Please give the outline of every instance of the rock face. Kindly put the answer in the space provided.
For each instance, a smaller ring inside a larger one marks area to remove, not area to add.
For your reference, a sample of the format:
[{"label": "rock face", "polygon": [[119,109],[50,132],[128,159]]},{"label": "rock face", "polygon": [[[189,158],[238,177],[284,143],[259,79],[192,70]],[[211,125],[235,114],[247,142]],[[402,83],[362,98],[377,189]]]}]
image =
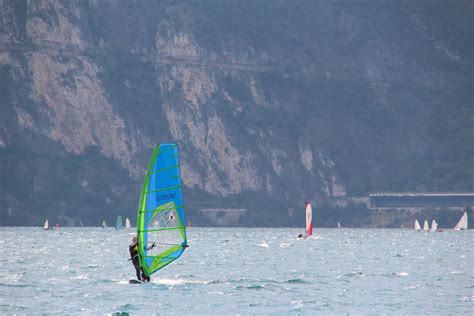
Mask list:
[{"label": "rock face", "polygon": [[0,225],[38,225],[49,217],[50,223],[98,225],[103,218],[110,222],[119,214],[134,218],[143,176],[155,142],[178,142],[182,153],[181,162],[188,216],[196,225],[210,224],[202,209],[246,209],[245,216],[236,217],[241,225],[303,225],[303,201],[310,200],[321,203],[366,195],[370,191],[405,190],[474,190],[474,173],[468,156],[472,157],[472,88],[472,45],[474,6],[470,3],[400,1],[392,4],[361,1],[349,7],[345,2],[325,1],[295,4],[286,1],[197,3],[174,1],[158,3],[145,1],[135,3],[108,1],[71,2],[57,1],[0,1]]}]

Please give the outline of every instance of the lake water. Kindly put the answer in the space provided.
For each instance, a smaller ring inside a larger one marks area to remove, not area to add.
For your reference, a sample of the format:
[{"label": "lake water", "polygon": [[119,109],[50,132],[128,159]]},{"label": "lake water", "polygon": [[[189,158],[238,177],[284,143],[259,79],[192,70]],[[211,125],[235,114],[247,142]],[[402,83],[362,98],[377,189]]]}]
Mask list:
[{"label": "lake water", "polygon": [[182,257],[153,276],[151,284],[129,285],[127,281],[135,276],[127,249],[134,231],[96,228],[63,228],[53,231],[44,231],[39,228],[0,228],[0,313],[37,314],[41,313],[98,314],[126,313],[135,314],[311,314],[320,313],[343,314],[427,314],[472,314],[474,310],[474,231],[458,231],[448,230],[441,233],[427,233],[398,229],[316,229],[314,238],[300,241],[296,237],[304,229],[284,228],[193,228],[188,229],[189,247]]}]

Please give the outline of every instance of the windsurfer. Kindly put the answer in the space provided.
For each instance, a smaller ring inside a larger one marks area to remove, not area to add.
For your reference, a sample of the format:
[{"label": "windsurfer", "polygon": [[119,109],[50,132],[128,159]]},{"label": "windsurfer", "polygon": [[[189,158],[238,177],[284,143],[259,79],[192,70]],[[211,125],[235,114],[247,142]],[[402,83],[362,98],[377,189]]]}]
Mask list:
[{"label": "windsurfer", "polygon": [[[150,280],[149,276],[147,276],[141,268],[139,263],[138,246],[137,236],[135,235],[132,240],[132,244],[129,245],[129,251],[131,258],[133,264],[136,271],[137,279],[141,281],[146,282],[148,283]],[[155,244],[154,242],[147,250],[154,248]]]}]

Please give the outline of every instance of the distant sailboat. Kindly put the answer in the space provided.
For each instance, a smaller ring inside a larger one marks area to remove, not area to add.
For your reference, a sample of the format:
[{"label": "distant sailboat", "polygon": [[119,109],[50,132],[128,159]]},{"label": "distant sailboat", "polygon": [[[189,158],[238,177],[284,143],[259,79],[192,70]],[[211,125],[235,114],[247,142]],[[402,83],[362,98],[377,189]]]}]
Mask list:
[{"label": "distant sailboat", "polygon": [[48,218],[45,222],[44,226],[44,230],[49,230],[50,229],[49,225],[49,221]]},{"label": "distant sailboat", "polygon": [[432,220],[431,231],[434,232],[438,231],[438,222],[437,224],[436,220],[432,219],[434,220]]},{"label": "distant sailboat", "polygon": [[115,229],[121,229],[123,225],[122,222],[122,217],[119,215],[116,220],[115,227]]},{"label": "distant sailboat", "polygon": [[337,222],[337,228],[340,229],[341,229],[341,225],[340,222]]},{"label": "distant sailboat", "polygon": [[461,218],[454,228],[456,230],[467,230],[468,228],[468,219],[467,212],[464,212],[463,216]]},{"label": "distant sailboat", "polygon": [[312,218],[312,207],[310,202],[305,202],[306,223],[306,237],[311,236],[312,234],[313,227]]},{"label": "distant sailboat", "polygon": [[423,231],[429,231],[430,229],[427,219],[426,221],[425,219],[423,227]]},{"label": "distant sailboat", "polygon": [[129,218],[126,218],[125,223],[125,228],[131,228],[131,224]]},{"label": "distant sailboat", "polygon": [[419,224],[418,220],[415,220],[414,225],[415,232],[416,231],[420,231],[421,229],[420,222]]},{"label": "distant sailboat", "polygon": [[103,228],[107,228],[107,225],[105,220],[103,220],[102,225]]},{"label": "distant sailboat", "polygon": [[82,220],[80,220],[80,227],[84,227]]}]

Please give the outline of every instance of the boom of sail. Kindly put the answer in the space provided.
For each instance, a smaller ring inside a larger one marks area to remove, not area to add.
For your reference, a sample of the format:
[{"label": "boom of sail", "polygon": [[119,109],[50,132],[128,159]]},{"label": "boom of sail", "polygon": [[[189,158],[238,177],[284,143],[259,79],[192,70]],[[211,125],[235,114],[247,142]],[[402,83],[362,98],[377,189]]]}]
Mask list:
[{"label": "boom of sail", "polygon": [[137,229],[139,258],[140,266],[148,277],[180,257],[187,246],[186,223],[183,205],[180,175],[179,153],[177,144],[157,144],[151,158],[142,189],[137,220]]}]

